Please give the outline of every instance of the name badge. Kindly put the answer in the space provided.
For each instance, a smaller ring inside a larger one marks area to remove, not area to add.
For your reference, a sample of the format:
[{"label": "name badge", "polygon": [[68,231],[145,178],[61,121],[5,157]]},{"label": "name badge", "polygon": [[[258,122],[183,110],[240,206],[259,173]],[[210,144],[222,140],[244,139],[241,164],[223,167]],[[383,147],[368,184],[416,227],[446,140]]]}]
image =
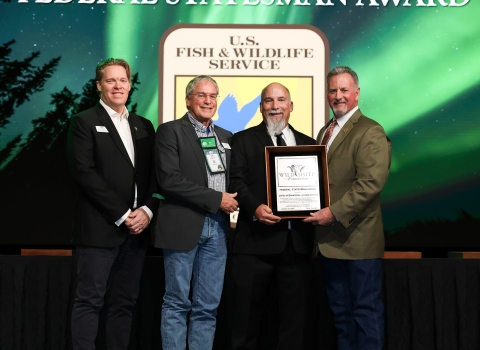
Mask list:
[{"label": "name badge", "polygon": [[226,168],[223,162],[218,149],[215,137],[204,137],[200,139],[200,143],[205,157],[206,163],[211,173],[216,174],[225,172]]},{"label": "name badge", "polygon": [[96,126],[96,131],[99,132],[108,133],[108,131],[106,127],[104,126]]}]

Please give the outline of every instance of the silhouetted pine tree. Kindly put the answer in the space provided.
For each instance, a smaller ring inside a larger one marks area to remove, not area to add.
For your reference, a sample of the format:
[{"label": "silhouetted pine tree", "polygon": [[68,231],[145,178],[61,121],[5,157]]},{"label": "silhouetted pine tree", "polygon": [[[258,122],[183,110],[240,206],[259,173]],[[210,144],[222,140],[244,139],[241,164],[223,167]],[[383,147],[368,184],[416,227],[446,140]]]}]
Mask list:
[{"label": "silhouetted pine tree", "polygon": [[20,153],[33,151],[38,152],[46,152],[58,137],[65,129],[70,117],[73,113],[76,106],[76,102],[80,95],[72,92],[65,86],[61,92],[52,94],[52,101],[51,103],[54,107],[54,109],[47,112],[46,116],[32,121],[34,128],[28,137],[24,147]]},{"label": "silhouetted pine tree", "polygon": [[140,85],[141,84],[138,77],[138,73],[134,73],[131,80],[131,88],[129,96],[127,100],[126,105],[129,109],[131,112],[136,113],[137,107],[137,103],[136,103],[131,106],[130,107],[131,99],[131,98],[134,92],[138,90],[138,85]]},{"label": "silhouetted pine tree", "polygon": [[17,135],[16,137],[9,142],[7,144],[1,151],[0,149],[0,166],[12,155],[17,146],[20,142],[22,137],[20,136],[22,135]]},{"label": "silhouetted pine tree", "polygon": [[34,93],[42,90],[47,79],[51,77],[60,60],[60,57],[52,59],[47,63],[40,67],[36,67],[31,62],[41,54],[37,51],[31,53],[28,57],[21,61],[15,60],[11,61],[9,57],[12,51],[11,46],[15,43],[14,39],[0,46],[0,128],[4,128],[9,121],[8,120],[14,113],[15,108],[23,104],[24,102],[29,101],[29,96]]}]

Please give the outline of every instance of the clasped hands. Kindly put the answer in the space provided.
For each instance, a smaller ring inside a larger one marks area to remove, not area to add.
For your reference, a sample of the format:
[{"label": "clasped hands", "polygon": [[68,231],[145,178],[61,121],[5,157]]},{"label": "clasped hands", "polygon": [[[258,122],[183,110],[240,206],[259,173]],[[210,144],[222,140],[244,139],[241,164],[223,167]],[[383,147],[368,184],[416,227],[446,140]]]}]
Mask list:
[{"label": "clasped hands", "polygon": [[150,219],[149,215],[147,214],[145,210],[141,208],[137,208],[129,214],[125,222],[126,225],[129,230],[130,234],[139,234],[149,225]]},{"label": "clasped hands", "polygon": [[222,195],[222,199],[220,205],[220,209],[227,214],[228,214],[232,213],[238,209],[238,204],[237,200],[235,200],[236,195],[237,197],[237,192],[236,192],[232,194],[227,192],[223,192]]}]

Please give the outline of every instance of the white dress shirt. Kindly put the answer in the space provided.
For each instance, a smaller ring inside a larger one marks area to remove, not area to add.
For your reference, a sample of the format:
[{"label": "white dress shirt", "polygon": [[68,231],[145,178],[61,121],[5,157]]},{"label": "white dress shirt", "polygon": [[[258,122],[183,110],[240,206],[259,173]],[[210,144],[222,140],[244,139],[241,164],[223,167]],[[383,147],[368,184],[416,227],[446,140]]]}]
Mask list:
[{"label": "white dress shirt", "polygon": [[[128,154],[133,165],[135,168],[135,151],[132,137],[130,127],[128,121],[129,113],[125,106],[123,111],[121,115],[107,105],[100,99],[100,103],[105,109],[111,118],[120,136]],[[129,209],[120,219],[115,222],[116,225],[119,226],[125,221],[129,214],[130,214],[131,210]],[[146,211],[151,221],[153,214],[150,209],[146,206],[141,207]],[[137,186],[135,183],[135,197],[133,207],[134,210],[137,206]]]},{"label": "white dress shirt", "polygon": [[[289,146],[295,146],[296,144],[295,136],[294,135],[292,131],[287,124],[287,125],[282,131],[282,137],[285,142],[286,145]],[[277,145],[276,135],[272,135],[274,136],[271,136],[273,142],[276,147]]]},{"label": "white dress shirt", "polygon": [[[327,153],[333,141],[345,124],[355,112],[356,111],[358,110],[358,106],[357,106],[343,116],[339,118],[336,118],[337,124],[334,128],[333,132],[326,146],[327,146]],[[326,128],[320,140],[322,139],[325,133],[327,128]]]}]

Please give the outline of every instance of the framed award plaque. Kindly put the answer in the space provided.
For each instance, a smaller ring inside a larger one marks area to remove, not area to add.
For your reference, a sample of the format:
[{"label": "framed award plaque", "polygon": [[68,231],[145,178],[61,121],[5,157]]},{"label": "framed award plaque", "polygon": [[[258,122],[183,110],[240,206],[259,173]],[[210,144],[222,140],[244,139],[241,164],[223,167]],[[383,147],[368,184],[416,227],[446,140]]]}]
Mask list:
[{"label": "framed award plaque", "polygon": [[274,215],[284,218],[306,218],[313,212],[329,206],[330,202],[327,159],[326,154],[326,146],[314,145],[308,145],[306,146],[269,146],[265,147],[266,170],[267,192],[267,204],[272,210]]}]

